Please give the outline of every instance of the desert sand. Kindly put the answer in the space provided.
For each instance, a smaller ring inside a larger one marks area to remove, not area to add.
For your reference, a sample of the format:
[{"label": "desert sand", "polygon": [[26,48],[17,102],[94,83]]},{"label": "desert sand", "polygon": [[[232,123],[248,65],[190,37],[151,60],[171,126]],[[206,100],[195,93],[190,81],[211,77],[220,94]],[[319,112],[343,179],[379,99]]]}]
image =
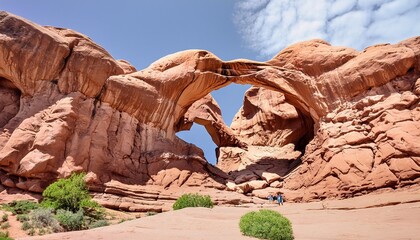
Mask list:
[{"label": "desert sand", "polygon": [[235,207],[217,206],[212,209],[202,208],[191,208],[163,213],[126,222],[116,225],[90,230],[26,238],[20,239],[44,239],[48,240],[83,239],[100,239],[104,240],[129,239],[169,239],[173,240],[190,239],[253,239],[241,235],[238,224],[240,217],[245,213],[264,208],[276,210],[291,220],[293,228],[295,239],[420,239],[420,189],[409,190],[367,195],[344,200],[326,200],[321,202],[303,203],[286,203],[282,206],[270,204]]}]

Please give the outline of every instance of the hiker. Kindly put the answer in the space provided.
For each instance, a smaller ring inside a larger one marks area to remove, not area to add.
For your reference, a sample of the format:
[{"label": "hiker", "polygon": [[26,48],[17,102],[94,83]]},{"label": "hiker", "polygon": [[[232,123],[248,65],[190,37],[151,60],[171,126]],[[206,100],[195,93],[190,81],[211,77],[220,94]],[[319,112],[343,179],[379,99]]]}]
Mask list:
[{"label": "hiker", "polygon": [[281,192],[278,192],[277,195],[277,202],[280,206],[280,204],[283,205],[283,196]]},{"label": "hiker", "polygon": [[274,196],[271,194],[269,194],[267,198],[268,198],[269,203],[272,203],[274,200]]}]

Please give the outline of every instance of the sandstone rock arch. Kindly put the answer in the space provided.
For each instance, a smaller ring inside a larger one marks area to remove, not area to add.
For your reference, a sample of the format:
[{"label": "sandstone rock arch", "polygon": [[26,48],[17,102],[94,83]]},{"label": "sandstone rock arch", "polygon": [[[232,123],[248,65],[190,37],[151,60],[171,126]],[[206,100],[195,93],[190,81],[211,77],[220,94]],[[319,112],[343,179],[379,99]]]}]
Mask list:
[{"label": "sandstone rock arch", "polygon": [[[15,103],[11,108],[18,111],[8,115],[2,109],[0,118],[0,176],[2,188],[16,188],[33,192],[41,192],[47,184],[59,177],[65,177],[76,171],[88,171],[87,180],[92,191],[104,205],[129,210],[162,210],[183,191],[203,191],[211,193],[217,202],[227,203],[254,202],[259,199],[242,196],[238,192],[264,197],[267,191],[282,189],[292,201],[305,201],[328,197],[346,197],[388,187],[397,188],[418,184],[420,175],[420,132],[419,119],[420,36],[392,45],[377,45],[358,52],[350,48],[334,47],[319,39],[296,44],[282,51],[270,61],[260,62],[241,59],[230,61],[223,61],[208,51],[192,50],[176,53],[160,59],[145,69],[138,71],[126,61],[116,60],[105,50],[83,35],[72,30],[50,27],[42,27],[7,12],[0,12],[0,91],[8,91],[8,101]],[[261,126],[267,122],[280,123],[278,119],[301,122],[291,132],[296,133],[300,126],[313,125],[314,139],[307,144],[304,156],[292,144],[307,136],[308,132],[287,137],[274,131],[284,125],[264,129],[260,134],[266,137],[261,143],[251,138],[239,127],[228,128],[219,122],[216,105],[207,94],[230,83],[249,84],[259,87],[249,90],[243,112],[258,111],[254,116],[262,116],[268,112],[272,118],[247,125]],[[188,128],[192,121],[204,124],[219,147],[219,168],[209,165],[204,159],[200,149],[177,138],[174,132]],[[281,114],[269,105],[293,107],[294,114]],[[255,96],[267,99],[269,107],[256,104]],[[296,159],[303,160],[298,168],[293,168]],[[268,99],[283,99],[279,103]],[[280,93],[284,97],[272,97]]]}]

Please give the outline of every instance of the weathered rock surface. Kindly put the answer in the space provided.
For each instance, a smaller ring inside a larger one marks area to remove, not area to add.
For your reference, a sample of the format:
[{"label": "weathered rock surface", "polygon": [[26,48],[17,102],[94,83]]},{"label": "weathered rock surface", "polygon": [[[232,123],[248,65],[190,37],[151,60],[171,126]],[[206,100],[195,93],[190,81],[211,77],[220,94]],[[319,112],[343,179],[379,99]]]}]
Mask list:
[{"label": "weathered rock surface", "polygon": [[280,92],[274,91],[259,87],[251,87],[245,94],[243,107],[239,111],[234,118],[231,126],[234,135],[249,145],[281,147],[290,143],[308,142],[313,136],[313,122],[311,118],[304,115],[292,105],[286,102],[285,96]]},{"label": "weathered rock surface", "polygon": [[[169,209],[170,203],[184,192],[200,192],[211,195],[215,202],[222,204],[236,204],[262,201],[249,196],[263,197],[270,191],[284,191],[288,200],[307,201],[316,199],[348,197],[387,188],[400,188],[419,183],[420,169],[419,95],[420,91],[420,37],[409,39],[395,45],[377,45],[360,52],[348,48],[334,47],[320,39],[296,44],[284,50],[267,63],[247,60],[223,61],[206,50],[192,50],[176,53],[160,59],[145,69],[138,71],[126,61],[113,59],[111,55],[84,35],[68,29],[40,26],[6,12],[0,12],[0,180],[4,188],[16,188],[32,192],[40,192],[55,179],[69,176],[72,172],[87,171],[86,181],[97,200],[106,206],[133,211],[160,211]],[[219,107],[208,93],[232,83],[255,85],[246,93],[243,105],[230,128],[223,122]],[[193,123],[204,125],[218,147],[218,167],[208,164],[201,149],[176,137],[176,131],[189,129]]]},{"label": "weathered rock surface", "polygon": [[348,102],[346,108],[337,110],[328,114],[320,123],[320,127],[313,141],[309,144],[301,166],[286,181],[283,188],[305,192],[302,200],[330,197],[349,197],[382,188],[399,188],[407,185],[418,184],[420,180],[419,155],[420,132],[419,95],[414,94],[415,83],[420,74],[416,71],[411,71],[404,76],[396,78],[383,86],[372,89]]}]

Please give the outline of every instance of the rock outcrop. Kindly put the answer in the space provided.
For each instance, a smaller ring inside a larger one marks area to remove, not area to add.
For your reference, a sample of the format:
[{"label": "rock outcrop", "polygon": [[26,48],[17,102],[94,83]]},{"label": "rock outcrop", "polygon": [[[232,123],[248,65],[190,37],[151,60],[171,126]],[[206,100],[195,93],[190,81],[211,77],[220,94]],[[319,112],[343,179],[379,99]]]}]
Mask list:
[{"label": "rock outcrop", "polygon": [[[111,55],[84,35],[71,30],[52,27],[42,27],[7,12],[0,12],[0,181],[6,189],[15,188],[33,192],[40,192],[55,179],[69,176],[73,172],[87,171],[86,181],[98,201],[107,206],[132,211],[160,211],[169,209],[170,203],[184,192],[202,192],[211,195],[216,202],[222,204],[236,204],[262,201],[268,192],[283,191],[289,200],[307,201],[331,197],[335,198],[348,197],[387,188],[400,188],[420,183],[420,154],[419,149],[420,37],[412,38],[395,45],[377,45],[360,52],[349,48],[333,47],[320,39],[296,44],[282,51],[269,62],[257,62],[243,59],[225,62],[208,51],[192,50],[176,53],[160,59],[145,69],[138,71],[126,61],[113,59]],[[219,107],[209,94],[213,91],[232,83],[255,85],[245,94],[244,105],[229,128],[223,121]],[[205,160],[201,149],[176,137],[175,132],[189,129],[193,123],[204,125],[218,147],[218,166],[212,166]]]}]

